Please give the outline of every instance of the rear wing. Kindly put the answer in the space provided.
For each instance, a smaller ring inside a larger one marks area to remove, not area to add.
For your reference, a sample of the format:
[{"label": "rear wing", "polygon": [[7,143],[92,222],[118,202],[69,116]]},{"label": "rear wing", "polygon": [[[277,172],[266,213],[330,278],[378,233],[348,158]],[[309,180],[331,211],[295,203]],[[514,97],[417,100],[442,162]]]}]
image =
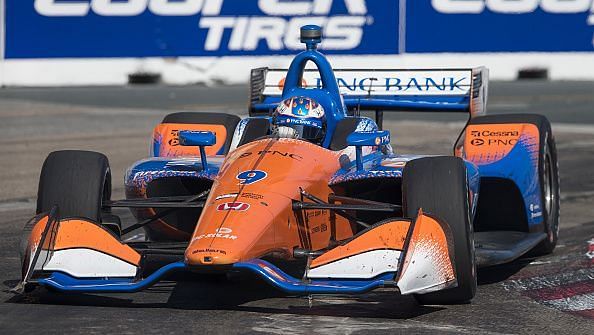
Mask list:
[{"label": "rear wing", "polygon": [[[481,67],[472,69],[377,70],[363,69],[352,69],[334,70],[341,94],[348,111],[353,112],[364,110],[380,112],[385,111],[419,111],[442,112],[467,112],[472,117],[485,114],[486,110],[488,82],[488,68]],[[250,86],[250,115],[261,115],[270,113],[280,101],[287,69],[256,68],[251,71]],[[302,88],[321,88],[321,81],[318,71],[308,69],[303,72]]]}]

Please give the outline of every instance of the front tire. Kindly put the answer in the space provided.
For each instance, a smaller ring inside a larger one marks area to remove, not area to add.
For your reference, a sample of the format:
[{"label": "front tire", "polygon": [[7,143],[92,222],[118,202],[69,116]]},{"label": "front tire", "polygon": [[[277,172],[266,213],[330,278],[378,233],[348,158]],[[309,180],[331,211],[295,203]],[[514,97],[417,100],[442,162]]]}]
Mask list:
[{"label": "front tire", "polygon": [[59,217],[79,217],[89,219],[97,223],[101,223],[102,204],[111,198],[111,174],[108,160],[106,156],[97,152],[73,150],[51,152],[44,162],[40,176],[37,201],[37,214],[49,211],[53,206],[58,205]]},{"label": "front tire", "polygon": [[418,294],[414,296],[420,304],[453,304],[469,302],[474,296],[476,292],[477,284],[473,231],[469,207],[469,197],[465,164],[462,159],[455,157],[427,157],[408,162],[404,169],[402,187],[404,216],[415,219],[420,209],[445,221],[450,227],[454,241],[454,264],[458,286],[453,288],[425,294]]}]

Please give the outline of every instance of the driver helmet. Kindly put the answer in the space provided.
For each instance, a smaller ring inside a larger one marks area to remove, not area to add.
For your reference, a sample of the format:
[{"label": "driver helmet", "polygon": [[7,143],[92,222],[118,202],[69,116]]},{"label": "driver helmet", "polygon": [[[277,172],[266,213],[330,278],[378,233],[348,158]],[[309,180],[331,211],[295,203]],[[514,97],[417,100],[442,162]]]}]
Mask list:
[{"label": "driver helmet", "polygon": [[286,138],[296,138],[308,141],[317,144],[321,144],[324,138],[326,131],[326,124],[324,108],[317,102],[313,99],[306,97],[293,97],[284,100],[278,105],[275,111],[273,119],[273,134]]}]

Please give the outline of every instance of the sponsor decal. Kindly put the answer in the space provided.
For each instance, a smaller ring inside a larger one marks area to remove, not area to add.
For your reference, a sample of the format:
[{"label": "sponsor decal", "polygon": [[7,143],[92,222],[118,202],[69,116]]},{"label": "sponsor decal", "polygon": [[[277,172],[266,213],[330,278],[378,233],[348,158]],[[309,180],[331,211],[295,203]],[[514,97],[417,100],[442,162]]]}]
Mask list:
[{"label": "sponsor decal", "polygon": [[[284,87],[286,81],[286,77],[283,77],[278,83],[279,90],[281,91],[285,88]],[[301,86],[303,87],[307,87],[307,81],[303,78],[302,77]]]},{"label": "sponsor decal", "polygon": [[512,136],[516,137],[520,135],[518,131],[492,131],[488,130],[478,131],[475,130],[470,132],[473,137],[481,137],[479,136],[488,137],[503,137]]},{"label": "sponsor decal", "polygon": [[470,135],[474,138],[470,140],[470,144],[476,146],[488,145],[501,146],[512,146],[516,144],[518,140],[517,139],[521,134],[517,131],[507,131],[475,130],[471,130]]},{"label": "sponsor decal", "polygon": [[[279,156],[291,158],[298,161],[302,161],[303,157],[297,154],[287,152],[283,152],[274,150],[270,150],[266,151],[261,151],[257,152],[257,155],[266,155]],[[245,152],[238,157],[241,158],[245,158],[250,156],[253,155],[253,152]]]},{"label": "sponsor decal", "polygon": [[[414,95],[418,94],[458,95],[467,94],[470,88],[472,76],[470,71],[436,70],[418,71],[417,72],[380,70],[371,72],[358,70],[346,71],[336,70],[335,73],[341,94],[348,95],[370,95],[374,96],[389,95]],[[281,80],[282,84],[286,72],[278,70],[272,70],[266,73],[266,87],[263,94],[270,95],[279,95],[284,88],[276,84]],[[322,80],[317,72],[307,71],[303,74],[309,84],[306,88],[323,88]]]},{"label": "sponsor decal", "polygon": [[169,139],[168,144],[171,146],[179,146],[179,130],[172,130],[170,134],[171,138]]},{"label": "sponsor decal", "polygon": [[246,192],[241,194],[241,197],[250,199],[259,200],[263,199],[264,197],[263,195],[249,192]]},{"label": "sponsor decal", "polygon": [[224,255],[226,255],[227,254],[225,250],[217,249],[212,249],[209,248],[205,249],[198,249],[193,251],[192,254],[203,253],[218,253]]},{"label": "sponsor decal", "polygon": [[226,239],[235,240],[238,238],[237,236],[232,234],[232,229],[224,227],[223,227],[216,229],[214,233],[203,234],[195,237],[192,241],[199,240],[205,238],[219,238]]},{"label": "sponsor decal", "polygon": [[481,146],[485,144],[485,141],[484,140],[479,138],[480,139],[473,139],[469,142],[473,145],[477,146]]},{"label": "sponsor decal", "polygon": [[227,198],[233,198],[237,197],[238,193],[230,193],[228,194],[223,194],[216,197],[215,200],[219,200]]},{"label": "sponsor decal", "polygon": [[531,218],[543,217],[542,216],[542,212],[539,205],[534,204],[530,204],[529,208],[531,213]]},{"label": "sponsor decal", "polygon": [[223,203],[218,205],[217,208],[218,211],[247,211],[250,207],[251,206],[247,203],[239,202],[226,202],[228,203]]},{"label": "sponsor decal", "polygon": [[313,227],[311,232],[312,234],[315,233],[324,232],[328,230],[328,226],[326,224],[322,224],[319,226]]},{"label": "sponsor decal", "polygon": [[322,122],[318,120],[307,119],[293,118],[278,118],[277,121],[278,124],[290,124],[303,125],[315,127],[320,128],[322,128]]},{"label": "sponsor decal", "polygon": [[263,171],[259,170],[248,170],[238,174],[236,177],[239,181],[239,185],[250,185],[262,180],[266,178],[267,177],[267,173]]},{"label": "sponsor decal", "polygon": [[312,211],[307,211],[305,216],[309,219],[310,218],[321,216],[326,214],[326,210],[310,210]]}]

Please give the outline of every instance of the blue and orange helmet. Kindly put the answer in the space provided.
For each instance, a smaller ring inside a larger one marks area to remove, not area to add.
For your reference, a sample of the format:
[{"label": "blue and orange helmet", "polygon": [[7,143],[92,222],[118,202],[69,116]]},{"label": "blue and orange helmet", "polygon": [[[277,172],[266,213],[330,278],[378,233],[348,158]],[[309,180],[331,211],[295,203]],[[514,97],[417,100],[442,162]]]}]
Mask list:
[{"label": "blue and orange helmet", "polygon": [[279,104],[275,111],[273,122],[274,126],[281,127],[288,127],[292,128],[296,131],[298,138],[312,142],[320,145],[324,138],[326,130],[326,121],[324,109],[319,103],[312,99],[307,97],[293,97],[284,100]]}]

